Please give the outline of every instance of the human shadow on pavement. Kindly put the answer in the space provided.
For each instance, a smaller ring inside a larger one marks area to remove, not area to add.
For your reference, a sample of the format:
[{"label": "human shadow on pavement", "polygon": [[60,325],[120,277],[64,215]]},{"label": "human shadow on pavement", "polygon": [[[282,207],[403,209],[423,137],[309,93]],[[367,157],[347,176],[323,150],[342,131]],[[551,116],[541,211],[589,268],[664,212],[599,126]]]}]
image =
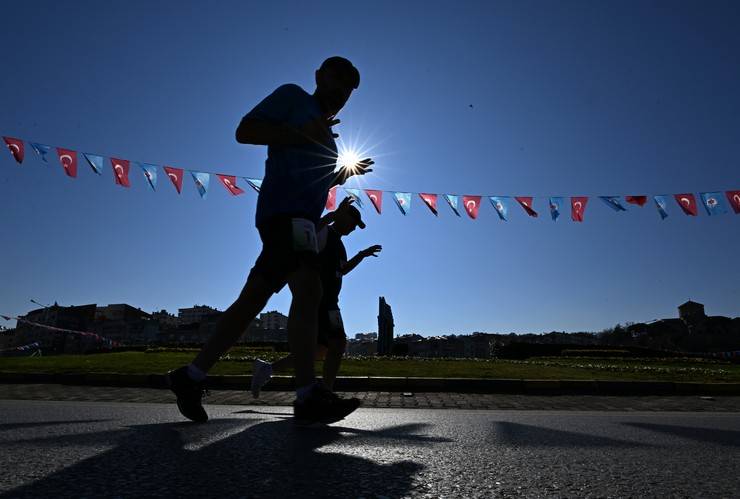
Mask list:
[{"label": "human shadow on pavement", "polygon": [[49,421],[14,423],[4,423],[0,424],[0,431],[14,430],[18,429],[33,428],[47,426],[67,425],[76,424],[86,424],[110,421],[107,419],[90,419],[88,420],[71,420]]},{"label": "human shadow on pavement", "polygon": [[697,441],[733,447],[740,447],[740,431],[732,430],[713,429],[707,428],[648,423],[636,422],[623,423],[623,424],[632,427],[662,433],[666,433],[672,435]]},{"label": "human shadow on pavement", "polygon": [[36,481],[6,492],[1,497],[136,497],[167,496],[190,497],[402,497],[410,493],[415,475],[425,467],[420,463],[406,460],[382,463],[361,457],[369,447],[408,445],[428,445],[446,440],[418,434],[426,425],[404,425],[373,431],[328,426],[315,428],[298,427],[290,420],[261,420],[235,418],[211,420],[208,424],[174,423],[137,425],[111,431],[33,438],[14,442],[40,447],[50,446],[56,449],[69,445],[94,445],[104,441],[114,442],[114,447]]},{"label": "human shadow on pavement", "polygon": [[489,438],[490,442],[520,447],[619,447],[623,448],[630,447],[650,447],[649,444],[581,433],[547,428],[519,423],[507,422],[495,422],[493,430]]}]

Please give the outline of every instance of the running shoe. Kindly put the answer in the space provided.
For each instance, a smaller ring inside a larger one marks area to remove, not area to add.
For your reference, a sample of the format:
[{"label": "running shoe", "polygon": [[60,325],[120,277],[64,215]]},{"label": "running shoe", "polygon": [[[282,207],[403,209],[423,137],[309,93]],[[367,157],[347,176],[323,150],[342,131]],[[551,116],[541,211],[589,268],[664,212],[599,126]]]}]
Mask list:
[{"label": "running shoe", "polygon": [[168,372],[167,378],[170,389],[174,392],[177,397],[177,406],[183,416],[195,422],[203,423],[207,421],[208,417],[202,405],[202,398],[207,392],[205,385],[205,381],[197,382],[190,378],[187,372],[187,366]]},{"label": "running shoe", "polygon": [[251,391],[254,398],[259,398],[262,387],[271,379],[272,371],[271,364],[260,359],[256,359],[253,365],[253,373],[251,381]]},{"label": "running shoe", "polygon": [[347,416],[360,406],[361,402],[358,398],[344,399],[331,392],[322,385],[317,383],[305,400],[301,401],[296,400],[293,405],[294,409],[294,418],[297,424],[309,425],[314,423],[329,424],[339,421]]}]

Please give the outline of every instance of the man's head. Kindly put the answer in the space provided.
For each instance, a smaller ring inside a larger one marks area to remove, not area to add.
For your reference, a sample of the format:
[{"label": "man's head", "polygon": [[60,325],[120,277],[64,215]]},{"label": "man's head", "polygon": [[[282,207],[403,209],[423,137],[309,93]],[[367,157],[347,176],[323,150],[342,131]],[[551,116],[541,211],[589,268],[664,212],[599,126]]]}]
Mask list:
[{"label": "man's head", "polygon": [[350,96],[353,90],[359,87],[360,78],[359,71],[354,67],[350,61],[342,57],[334,56],[325,60],[315,74],[317,88],[315,94],[325,109],[328,115],[334,116],[343,108]]},{"label": "man's head", "polygon": [[349,206],[346,210],[340,211],[336,213],[334,221],[332,225],[335,230],[342,236],[348,235],[355,230],[358,226],[362,229],[365,229],[365,224],[362,220],[360,212],[355,206]]}]

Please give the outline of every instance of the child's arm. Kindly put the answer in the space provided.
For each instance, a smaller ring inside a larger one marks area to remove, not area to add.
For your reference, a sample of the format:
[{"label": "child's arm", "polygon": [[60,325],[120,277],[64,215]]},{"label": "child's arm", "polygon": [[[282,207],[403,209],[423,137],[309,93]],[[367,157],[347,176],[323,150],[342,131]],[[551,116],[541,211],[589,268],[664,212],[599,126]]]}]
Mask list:
[{"label": "child's arm", "polygon": [[374,245],[361,251],[342,266],[342,274],[346,275],[350,272],[365,258],[370,256],[377,257],[379,252],[383,249],[381,245]]}]

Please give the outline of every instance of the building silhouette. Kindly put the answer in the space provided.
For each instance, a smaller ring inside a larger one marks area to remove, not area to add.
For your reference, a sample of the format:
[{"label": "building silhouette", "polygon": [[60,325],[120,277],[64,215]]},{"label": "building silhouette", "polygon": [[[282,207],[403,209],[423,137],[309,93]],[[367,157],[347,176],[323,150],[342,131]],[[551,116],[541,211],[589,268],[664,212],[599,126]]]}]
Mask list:
[{"label": "building silhouette", "polygon": [[393,331],[394,325],[391,307],[386,302],[382,295],[379,299],[378,332],[377,355],[390,355],[392,351],[393,341]]}]

